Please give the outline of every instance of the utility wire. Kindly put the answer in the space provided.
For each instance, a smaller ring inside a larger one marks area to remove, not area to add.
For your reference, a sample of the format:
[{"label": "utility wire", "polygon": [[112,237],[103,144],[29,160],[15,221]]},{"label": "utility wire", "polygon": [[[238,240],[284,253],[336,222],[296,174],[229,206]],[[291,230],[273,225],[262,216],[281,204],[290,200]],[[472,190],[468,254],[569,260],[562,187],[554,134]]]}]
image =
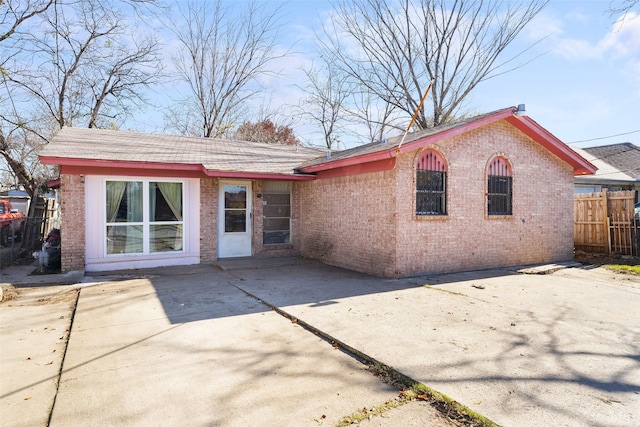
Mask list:
[{"label": "utility wire", "polygon": [[599,140],[601,140],[615,137],[627,135],[636,133],[640,132],[640,128],[632,131],[613,135],[595,138],[582,140],[575,141],[566,143],[568,145]]}]

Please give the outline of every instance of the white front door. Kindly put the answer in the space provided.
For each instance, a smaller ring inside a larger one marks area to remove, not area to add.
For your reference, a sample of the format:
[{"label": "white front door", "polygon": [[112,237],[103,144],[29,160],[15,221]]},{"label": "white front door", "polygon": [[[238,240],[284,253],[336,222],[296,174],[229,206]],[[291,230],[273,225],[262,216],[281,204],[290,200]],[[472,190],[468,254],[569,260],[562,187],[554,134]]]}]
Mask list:
[{"label": "white front door", "polygon": [[252,198],[250,181],[220,181],[219,194],[219,217],[218,221],[219,227],[219,251],[218,258],[252,256],[252,233],[251,202]]}]

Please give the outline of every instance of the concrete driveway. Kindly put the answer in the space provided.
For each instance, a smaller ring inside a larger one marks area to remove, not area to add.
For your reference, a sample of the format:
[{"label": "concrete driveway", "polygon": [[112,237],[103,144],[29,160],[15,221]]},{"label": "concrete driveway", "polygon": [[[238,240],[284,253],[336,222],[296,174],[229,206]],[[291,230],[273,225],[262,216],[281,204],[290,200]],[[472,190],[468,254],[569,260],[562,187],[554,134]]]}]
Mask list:
[{"label": "concrete driveway", "polygon": [[[330,337],[388,365],[505,426],[640,426],[640,278],[618,275],[599,269],[564,269],[548,275],[525,275],[503,270],[392,280],[377,278],[308,261],[264,262],[249,260],[223,262],[224,271],[206,266],[149,270],[137,276],[87,277],[80,293],[57,392],[46,409],[53,406],[50,421],[25,422],[20,412],[34,404],[29,386],[52,386],[55,377],[49,373],[24,385],[6,382],[13,370],[4,361],[17,362],[23,355],[5,358],[9,333],[2,333],[2,425],[113,425],[332,426],[359,409],[382,405],[399,394],[370,373],[361,364],[298,325],[305,322]],[[415,402],[361,424],[368,426],[449,426],[428,404]],[[3,326],[17,318],[4,304],[0,306]],[[297,324],[275,313],[267,303],[300,320]],[[25,335],[33,327],[21,316]],[[51,321],[60,317],[56,311],[50,312]]]},{"label": "concrete driveway", "polygon": [[516,274],[508,269],[398,280],[383,280],[310,262],[307,266],[273,270],[235,270],[238,286],[368,355],[445,394],[503,426],[640,426],[640,278],[614,274],[602,269],[569,268],[545,275]]},{"label": "concrete driveway", "polygon": [[[137,278],[116,277],[115,281],[81,289],[57,395],[49,426],[101,425],[145,426],[152,425],[200,426],[334,426],[344,418],[363,408],[377,406],[396,398],[399,392],[368,371],[365,366],[320,338],[280,315],[233,285],[241,279],[212,267],[201,266],[177,269],[157,269]],[[424,406],[420,412],[420,418],[432,426],[452,425],[432,407]],[[93,278],[100,282],[109,278]]]}]

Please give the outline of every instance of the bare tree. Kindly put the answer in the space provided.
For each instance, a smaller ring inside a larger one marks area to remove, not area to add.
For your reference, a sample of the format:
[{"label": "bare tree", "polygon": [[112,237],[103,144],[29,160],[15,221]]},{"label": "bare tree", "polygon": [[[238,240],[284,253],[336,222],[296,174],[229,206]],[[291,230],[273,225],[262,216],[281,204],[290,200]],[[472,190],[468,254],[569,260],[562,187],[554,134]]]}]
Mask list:
[{"label": "bare tree", "polygon": [[1,169],[2,175],[6,181],[3,183],[18,188],[22,187],[29,194],[33,197],[37,193],[38,189],[46,180],[51,178],[57,169],[56,167],[42,165],[38,162],[37,153],[46,142],[39,136],[40,132],[20,126],[15,126],[9,135],[5,135],[1,127],[0,130],[0,154],[5,159],[6,167]]},{"label": "bare tree", "polygon": [[640,0],[611,0],[609,6],[609,12],[613,15],[621,14],[625,14],[632,11],[640,2]]},{"label": "bare tree", "polygon": [[85,1],[66,5],[56,5],[45,14],[41,27],[45,30],[38,34],[33,33],[26,37],[27,46],[24,50],[33,58],[26,67],[16,64],[14,70],[7,75],[11,83],[21,88],[31,101],[54,117],[58,125],[98,127],[123,122],[132,108],[144,103],[142,91],[160,78],[160,62],[159,47],[155,38],[138,35],[126,26],[124,16],[107,2]]},{"label": "bare tree", "polygon": [[298,108],[301,117],[320,128],[326,146],[329,150],[337,146],[343,130],[343,125],[347,122],[349,115],[345,113],[347,99],[352,95],[353,90],[349,85],[347,76],[340,73],[340,70],[325,62],[322,72],[317,67],[304,70],[308,83],[307,87],[301,87],[306,94]]},{"label": "bare tree", "polygon": [[0,14],[2,18],[0,22],[0,42],[7,40],[17,31],[20,26],[30,19],[41,14],[54,4],[54,0],[0,0],[0,7],[4,7]]},{"label": "bare tree", "polygon": [[[398,109],[393,105],[389,103],[384,103],[380,104],[377,100],[376,96],[368,91],[361,89],[353,93],[351,97],[351,102],[348,108],[348,114],[358,123],[362,123],[366,128],[368,132],[367,139],[363,142],[367,143],[383,141],[389,130],[395,129],[394,123],[398,122]],[[361,135],[355,135],[361,139]]]},{"label": "bare tree", "polygon": [[1,154],[17,180],[34,192],[38,184],[30,181],[40,174],[34,172],[39,163],[35,154],[56,130],[64,126],[117,127],[136,108],[144,105],[143,91],[161,77],[159,46],[154,38],[142,35],[131,29],[120,8],[128,5],[135,12],[154,3],[150,0],[131,0],[121,3],[93,0],[59,0],[51,2],[10,2],[5,12],[0,34],[6,36],[3,40],[3,51],[7,53],[1,66],[0,106]]},{"label": "bare tree", "polygon": [[464,100],[480,82],[503,72],[514,58],[499,61],[505,50],[522,30],[546,4],[548,0],[538,0],[518,2],[502,2],[498,0],[416,0],[344,0],[339,3],[331,26],[324,31],[330,37],[323,50],[324,55],[335,55],[335,61],[361,89],[376,98],[375,105],[389,105],[408,116],[412,116],[430,82],[434,81],[431,93],[432,107],[421,109],[415,123],[416,128],[421,129],[445,123],[458,114]]},{"label": "bare tree", "polygon": [[173,59],[180,78],[188,87],[189,95],[179,102],[177,118],[189,124],[185,127],[168,118],[181,133],[194,134],[193,123],[198,124],[198,135],[206,137],[220,137],[235,126],[247,101],[258,92],[259,86],[256,79],[266,74],[274,73],[269,67],[273,61],[284,56],[287,52],[279,52],[276,43],[279,29],[278,18],[279,9],[268,11],[253,1],[245,9],[225,7],[221,0],[209,2],[190,3],[181,12],[187,27],[175,27],[174,32],[180,44],[180,53]]}]

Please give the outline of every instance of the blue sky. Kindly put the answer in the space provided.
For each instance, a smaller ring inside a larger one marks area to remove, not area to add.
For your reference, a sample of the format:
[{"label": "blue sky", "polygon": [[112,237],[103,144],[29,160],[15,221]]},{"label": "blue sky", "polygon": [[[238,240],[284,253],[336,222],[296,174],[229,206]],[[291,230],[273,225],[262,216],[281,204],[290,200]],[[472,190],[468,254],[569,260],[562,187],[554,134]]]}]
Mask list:
[{"label": "blue sky", "polygon": [[609,1],[566,1],[552,0],[531,25],[525,29],[517,44],[523,46],[543,37],[547,37],[533,49],[539,57],[525,67],[487,82],[473,96],[479,106],[491,109],[492,104],[525,103],[530,116],[563,141],[577,147],[584,147],[630,141],[640,145],[640,14],[630,12],[623,21],[620,16],[611,16],[608,11]]},{"label": "blue sky", "polygon": [[[527,114],[563,141],[575,147],[585,147],[631,141],[640,145],[640,10],[628,13],[625,18],[609,13],[609,0],[592,1],[552,0],[549,4],[521,34],[511,48],[511,52],[519,52],[537,42],[524,57],[533,60],[520,68],[487,81],[478,86],[466,103],[466,110],[479,113],[491,111],[518,104],[526,104]],[[301,67],[311,64],[314,32],[328,16],[331,9],[331,2],[316,0],[292,0],[285,2],[271,0],[266,2],[268,7],[282,6],[283,14],[282,24],[283,46],[296,41],[291,55],[282,63],[284,74],[279,78],[264,80],[265,96],[272,107],[296,104],[303,95],[296,85],[303,84]],[[152,131],[148,119],[141,117],[129,123],[129,127]],[[294,126],[294,130],[306,143],[318,139],[306,130]],[[158,112],[149,111],[146,116],[153,115]]]}]

